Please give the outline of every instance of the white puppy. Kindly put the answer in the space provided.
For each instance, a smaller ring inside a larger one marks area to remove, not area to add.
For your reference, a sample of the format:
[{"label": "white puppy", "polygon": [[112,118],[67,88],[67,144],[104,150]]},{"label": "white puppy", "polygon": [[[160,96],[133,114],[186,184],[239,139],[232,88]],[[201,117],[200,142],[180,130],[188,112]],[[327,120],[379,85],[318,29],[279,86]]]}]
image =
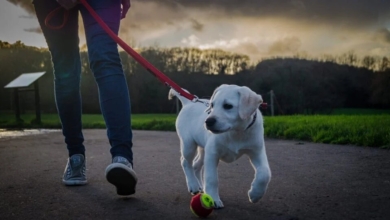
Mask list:
[{"label": "white puppy", "polygon": [[[262,102],[262,97],[251,90],[247,87],[242,87],[235,85],[224,85],[217,88],[214,92],[210,100],[201,99],[209,104],[209,108],[204,104],[198,102],[194,103],[184,97],[180,96],[177,92],[171,89],[169,95],[169,99],[176,95],[184,105],[178,116],[176,122],[176,129],[180,140],[181,154],[181,164],[184,171],[189,192],[195,194],[203,191],[211,196],[215,202],[215,208],[222,208],[223,204],[219,196],[217,167],[220,160],[229,163],[235,161],[244,154],[248,155],[255,172],[254,179],[248,192],[249,199],[252,203],[256,203],[262,198],[266,191],[271,178],[271,173],[268,161],[264,142],[263,119],[261,113],[258,108]],[[202,174],[202,167],[204,171],[204,177]]]}]

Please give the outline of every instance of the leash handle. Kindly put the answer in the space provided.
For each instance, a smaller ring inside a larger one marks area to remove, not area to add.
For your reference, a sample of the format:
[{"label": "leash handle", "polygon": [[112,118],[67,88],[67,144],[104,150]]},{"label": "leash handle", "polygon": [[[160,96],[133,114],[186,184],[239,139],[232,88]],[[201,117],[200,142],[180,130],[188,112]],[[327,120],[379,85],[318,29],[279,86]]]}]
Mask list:
[{"label": "leash handle", "polygon": [[99,16],[86,1],[87,0],[80,0],[80,3],[84,5],[84,6],[94,18],[98,23],[109,35],[113,40],[117,43],[129,54],[139,63],[151,73],[155,76],[163,83],[167,85],[175,90],[181,95],[188,99],[194,101],[195,103],[198,99],[197,97],[185,91],[179,86],[169,78],[156,68],[144,58],[129,46],[114,33]]},{"label": "leash handle", "polygon": [[[69,15],[69,11],[64,8],[60,6],[49,13],[46,17],[44,21],[46,26],[51,29],[56,30],[58,30],[64,27],[68,20]],[[57,26],[53,26],[49,24],[50,20],[61,10],[63,10],[64,11],[63,16],[63,21],[61,25]]]}]

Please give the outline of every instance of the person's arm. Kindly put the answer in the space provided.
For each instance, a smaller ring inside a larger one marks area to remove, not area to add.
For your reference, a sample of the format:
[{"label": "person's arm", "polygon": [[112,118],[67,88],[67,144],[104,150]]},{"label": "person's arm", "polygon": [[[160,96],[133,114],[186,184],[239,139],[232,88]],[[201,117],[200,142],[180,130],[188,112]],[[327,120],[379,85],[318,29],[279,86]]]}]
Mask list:
[{"label": "person's arm", "polygon": [[121,19],[125,18],[127,13],[131,6],[130,0],[121,0],[122,7],[121,18]]}]

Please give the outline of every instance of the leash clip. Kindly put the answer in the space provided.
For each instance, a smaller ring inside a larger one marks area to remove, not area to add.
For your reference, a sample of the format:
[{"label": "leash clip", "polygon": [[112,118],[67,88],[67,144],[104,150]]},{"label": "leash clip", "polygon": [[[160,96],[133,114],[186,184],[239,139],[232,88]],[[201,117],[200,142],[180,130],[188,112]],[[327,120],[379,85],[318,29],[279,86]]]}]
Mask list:
[{"label": "leash clip", "polygon": [[209,107],[210,103],[209,105],[209,102],[203,101],[199,99],[196,95],[193,96],[196,97],[192,100],[191,101],[195,103],[197,102],[202,103],[207,107]]}]

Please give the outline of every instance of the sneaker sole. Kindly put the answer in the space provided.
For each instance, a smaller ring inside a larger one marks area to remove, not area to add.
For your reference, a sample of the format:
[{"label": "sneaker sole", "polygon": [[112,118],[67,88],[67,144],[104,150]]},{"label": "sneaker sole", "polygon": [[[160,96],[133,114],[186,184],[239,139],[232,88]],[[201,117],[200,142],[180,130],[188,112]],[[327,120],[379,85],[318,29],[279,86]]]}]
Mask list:
[{"label": "sneaker sole", "polygon": [[64,180],[62,181],[64,185],[69,186],[78,186],[85,185],[87,184],[87,180]]},{"label": "sneaker sole", "polygon": [[135,190],[137,182],[137,178],[135,172],[129,168],[125,165],[120,163],[115,163],[109,165],[106,170],[106,178],[108,182],[112,184],[116,187],[117,193],[119,195],[125,196],[135,194]]}]

